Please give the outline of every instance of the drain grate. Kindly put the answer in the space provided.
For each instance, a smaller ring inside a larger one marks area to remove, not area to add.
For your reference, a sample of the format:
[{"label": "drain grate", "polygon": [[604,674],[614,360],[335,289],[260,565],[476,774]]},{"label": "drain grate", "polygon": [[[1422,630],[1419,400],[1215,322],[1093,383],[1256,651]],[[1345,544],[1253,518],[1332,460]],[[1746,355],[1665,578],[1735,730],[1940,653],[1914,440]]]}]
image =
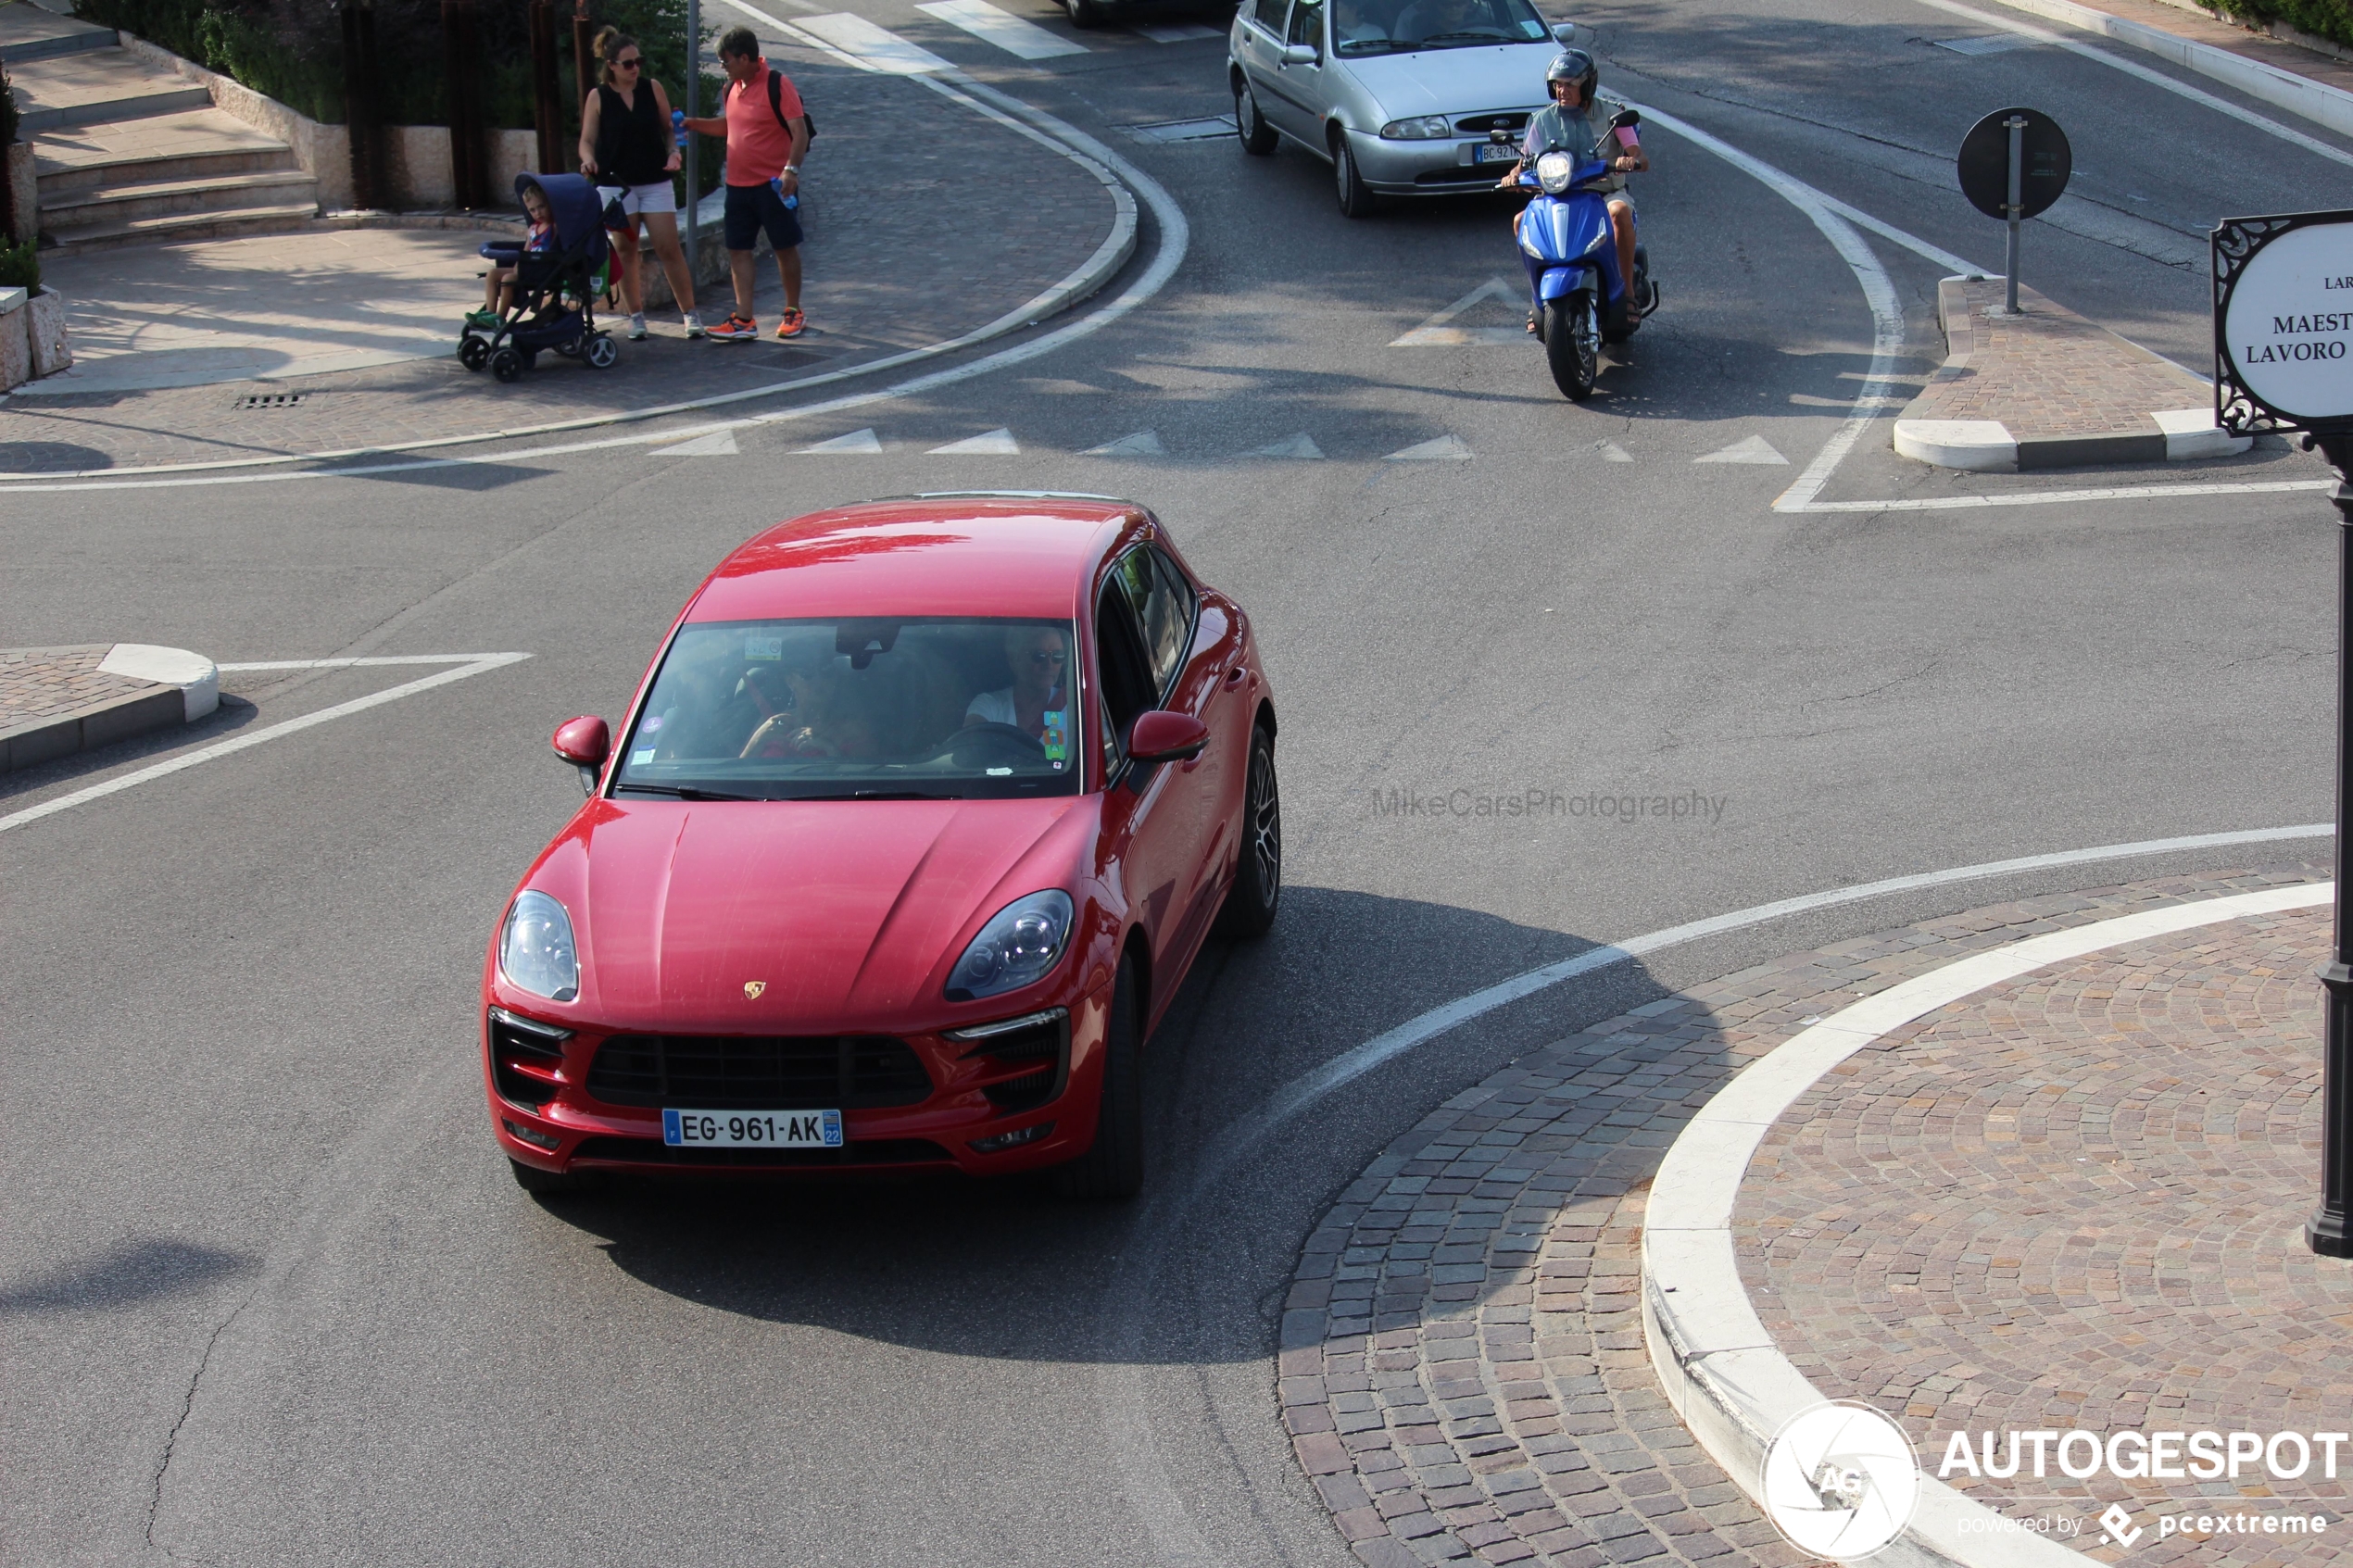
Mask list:
[{"label": "drain grate", "polygon": [[296,392],[244,395],[234,406],[237,411],[283,409],[297,406],[305,400],[307,394]]},{"label": "drain grate", "polygon": [[1211,140],[1237,134],[1236,123],[1229,115],[1214,118],[1123,126],[1119,128],[1131,138],[1148,144],[1171,144]]}]

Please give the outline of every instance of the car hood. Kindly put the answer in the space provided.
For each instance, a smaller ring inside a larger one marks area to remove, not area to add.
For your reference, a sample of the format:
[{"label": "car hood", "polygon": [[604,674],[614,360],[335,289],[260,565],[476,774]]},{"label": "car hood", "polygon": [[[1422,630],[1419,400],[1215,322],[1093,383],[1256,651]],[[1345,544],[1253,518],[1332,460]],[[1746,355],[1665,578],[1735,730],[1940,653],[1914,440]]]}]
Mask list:
[{"label": "car hood", "polygon": [[[581,940],[584,1007],[610,1026],[679,1033],[826,1033],[905,1028],[910,1007],[930,1012],[966,929],[1038,886],[1068,886],[1082,859],[1076,844],[1059,844],[1055,829],[1083,827],[1083,797],[1035,801],[608,803],[586,834]],[[1006,884],[1027,862],[1037,886]]]},{"label": "car hood", "polygon": [[1543,103],[1543,72],[1558,45],[1529,44],[1507,44],[1346,58],[1340,63],[1378,102],[1383,121],[1430,114],[1454,115],[1479,110],[1532,109]]}]

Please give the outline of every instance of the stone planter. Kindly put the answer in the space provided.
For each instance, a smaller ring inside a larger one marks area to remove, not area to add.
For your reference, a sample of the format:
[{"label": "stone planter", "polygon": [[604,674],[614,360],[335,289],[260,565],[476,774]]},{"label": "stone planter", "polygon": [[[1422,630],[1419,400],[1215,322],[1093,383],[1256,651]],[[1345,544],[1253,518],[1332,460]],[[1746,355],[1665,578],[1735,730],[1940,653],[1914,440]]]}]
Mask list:
[{"label": "stone planter", "polygon": [[0,392],[11,390],[31,378],[31,356],[28,326],[30,316],[26,289],[19,287],[0,288]]},{"label": "stone planter", "polygon": [[5,174],[11,195],[13,219],[11,238],[19,243],[33,239],[38,233],[38,188],[33,148],[31,143],[21,141],[6,146]]},{"label": "stone planter", "polygon": [[32,377],[44,377],[69,368],[72,362],[64,298],[57,291],[44,286],[29,302],[25,311]]}]

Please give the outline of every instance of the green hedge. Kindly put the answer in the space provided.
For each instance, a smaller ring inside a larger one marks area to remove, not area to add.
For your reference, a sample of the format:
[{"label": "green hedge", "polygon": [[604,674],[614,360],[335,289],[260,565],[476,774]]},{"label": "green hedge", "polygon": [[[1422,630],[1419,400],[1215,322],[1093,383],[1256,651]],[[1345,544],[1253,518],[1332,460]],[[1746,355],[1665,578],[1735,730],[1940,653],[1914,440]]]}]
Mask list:
[{"label": "green hedge", "polygon": [[[75,0],[76,15],[145,38],[324,122],[341,123],[345,116],[340,8],[319,0]],[[438,0],[375,0],[379,111],[388,124],[447,124],[446,51]],[[476,7],[483,104],[487,124],[527,130],[534,126],[527,12],[520,0],[485,0]],[[686,65],[686,0],[590,0],[596,25],[612,24],[639,38],[651,75],[675,94],[683,88]],[[570,6],[558,6],[558,73],[568,142],[577,131]]]},{"label": "green hedge", "polygon": [[2206,6],[2226,17],[2253,23],[2277,21],[2347,47],[2353,47],[2353,6],[2345,0],[2200,0]]}]

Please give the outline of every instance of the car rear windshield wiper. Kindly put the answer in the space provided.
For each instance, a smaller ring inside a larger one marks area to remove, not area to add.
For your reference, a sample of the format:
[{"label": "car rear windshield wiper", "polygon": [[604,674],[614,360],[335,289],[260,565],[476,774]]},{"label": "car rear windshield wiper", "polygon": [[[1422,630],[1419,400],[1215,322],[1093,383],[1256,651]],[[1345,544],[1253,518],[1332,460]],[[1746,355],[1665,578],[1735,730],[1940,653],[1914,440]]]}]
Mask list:
[{"label": "car rear windshield wiper", "polygon": [[764,801],[774,797],[761,796],[750,796],[690,787],[635,783],[624,783],[615,786],[617,790],[664,795],[690,801]]}]

